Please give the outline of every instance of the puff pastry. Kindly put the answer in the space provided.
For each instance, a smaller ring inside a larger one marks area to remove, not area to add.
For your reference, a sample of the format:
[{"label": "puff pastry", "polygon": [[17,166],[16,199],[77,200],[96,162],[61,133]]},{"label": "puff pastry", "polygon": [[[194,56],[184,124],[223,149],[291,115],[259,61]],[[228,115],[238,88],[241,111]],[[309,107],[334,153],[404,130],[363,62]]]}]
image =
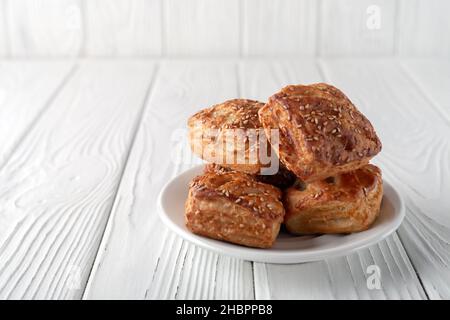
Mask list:
[{"label": "puff pastry", "polygon": [[340,173],[357,169],[367,164],[371,158],[380,152],[382,146],[371,124],[368,120],[339,89],[323,83],[308,85],[292,85],[285,87],[279,92],[270,97],[269,102],[259,110],[259,118],[265,130],[279,129],[279,148],[273,146],[279,157],[286,167],[306,182],[323,179]]},{"label": "puff pastry", "polygon": [[270,145],[265,137],[265,133],[258,118],[258,111],[264,104],[258,101],[243,99],[233,99],[200,111],[189,118],[188,122],[190,146],[194,154],[209,162],[219,164],[224,167],[234,170],[252,174],[260,172],[262,167],[270,167],[269,160],[263,162],[259,155],[260,150],[270,157],[272,151]]},{"label": "puff pastry", "polygon": [[351,233],[366,230],[372,225],[379,213],[383,192],[382,178],[380,169],[373,165],[369,164],[364,167],[323,180],[310,183],[299,183],[286,190],[283,199],[286,211],[285,224],[288,231],[294,234]]},{"label": "puff pastry", "polygon": [[[272,175],[252,175],[257,181],[269,184],[281,189],[289,188],[295,182],[296,178],[294,174],[286,168],[280,163],[278,171]],[[221,166],[216,164],[208,163],[210,164],[206,164],[204,169],[205,173],[209,172],[216,173],[223,173],[232,171],[232,170]]]},{"label": "puff pastry", "polygon": [[250,247],[265,248],[271,247],[277,237],[284,215],[284,208],[281,202],[281,191],[270,185],[259,182],[249,175],[241,172],[225,172],[221,173],[207,172],[191,181],[188,198],[185,205],[185,216],[186,226],[194,233],[215,239],[222,240]]}]

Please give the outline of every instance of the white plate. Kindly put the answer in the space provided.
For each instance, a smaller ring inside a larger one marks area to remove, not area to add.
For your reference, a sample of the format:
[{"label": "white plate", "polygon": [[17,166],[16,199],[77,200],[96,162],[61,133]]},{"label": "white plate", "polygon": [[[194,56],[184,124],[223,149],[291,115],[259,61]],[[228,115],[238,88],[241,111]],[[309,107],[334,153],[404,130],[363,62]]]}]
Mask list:
[{"label": "white plate", "polygon": [[286,264],[320,260],[337,256],[346,255],[355,250],[369,246],[383,239],[396,230],[402,222],[405,212],[403,203],[398,193],[384,180],[384,195],[379,217],[370,229],[362,232],[344,235],[298,236],[294,236],[281,231],[273,247],[269,249],[250,248],[207,238],[193,234],[186,227],[184,221],[184,204],[188,194],[188,185],[192,178],[201,173],[203,169],[203,165],[188,170],[169,181],[160,193],[158,201],[160,219],[172,230],[188,241],[207,249],[223,254],[247,260],[271,263]]}]

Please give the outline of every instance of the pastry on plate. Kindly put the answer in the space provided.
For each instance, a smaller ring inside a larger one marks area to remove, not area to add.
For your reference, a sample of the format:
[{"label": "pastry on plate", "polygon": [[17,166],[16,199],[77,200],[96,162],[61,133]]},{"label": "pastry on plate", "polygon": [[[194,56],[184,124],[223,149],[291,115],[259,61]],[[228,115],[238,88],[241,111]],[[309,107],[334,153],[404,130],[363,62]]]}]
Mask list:
[{"label": "pastry on plate", "polygon": [[283,199],[286,211],[285,222],[287,230],[291,233],[300,235],[305,234],[349,233],[362,231],[368,229],[377,218],[380,208],[383,192],[382,177],[380,169],[373,165],[369,164],[354,171],[344,173],[322,180],[309,183],[298,182],[292,187],[286,190]]},{"label": "pastry on plate", "polygon": [[[357,169],[367,164],[381,149],[381,143],[369,121],[340,90],[328,84],[320,83],[309,85],[292,85],[285,87],[279,92],[270,97],[268,103],[259,110],[259,118],[265,130],[279,129],[279,144],[278,148],[271,140],[272,146],[285,166],[297,176],[306,182],[323,179],[341,173]],[[271,136],[267,134],[270,141]]]},{"label": "pastry on plate", "polygon": [[[263,167],[270,167],[270,156],[272,151],[258,117],[258,111],[264,104],[258,101],[243,99],[233,99],[200,111],[189,118],[188,123],[190,145],[193,152],[201,158],[209,162],[219,164],[224,167],[237,171],[253,174],[260,173]],[[267,160],[265,156],[260,156],[260,147],[262,155],[267,155]]]},{"label": "pastry on plate", "polygon": [[[278,171],[272,175],[259,175],[257,174],[252,176],[258,181],[269,184],[281,189],[284,189],[289,187],[297,180],[294,174],[288,170],[280,163]],[[221,166],[216,164],[209,163],[205,165],[204,172],[223,173],[232,171],[232,170]]]},{"label": "pastry on plate", "polygon": [[187,228],[194,233],[211,238],[251,247],[268,248],[272,246],[278,234],[284,215],[284,210],[281,200],[281,191],[273,186],[259,182],[248,174],[237,172],[226,172],[220,173],[208,172],[193,179],[190,185],[188,198],[185,204],[185,220]]}]

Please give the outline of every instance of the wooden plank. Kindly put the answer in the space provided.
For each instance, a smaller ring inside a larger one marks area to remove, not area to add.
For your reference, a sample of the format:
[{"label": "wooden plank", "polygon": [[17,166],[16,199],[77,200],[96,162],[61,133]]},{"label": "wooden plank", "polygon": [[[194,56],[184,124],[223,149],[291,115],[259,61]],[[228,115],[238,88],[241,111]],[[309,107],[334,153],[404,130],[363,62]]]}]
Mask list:
[{"label": "wooden plank", "polygon": [[137,56],[160,55],[162,51],[162,27],[161,4],[161,0],[117,0],[113,1],[93,0],[85,1],[86,11],[86,43],[85,54],[89,56]]},{"label": "wooden plank", "polygon": [[40,116],[44,113],[58,90],[64,83],[73,65],[65,62],[20,62],[4,61],[0,63],[0,168],[3,166],[15,148]]},{"label": "wooden plank", "polygon": [[137,123],[137,119],[143,106],[153,66],[147,63],[118,62],[88,63],[82,65],[55,99],[50,106],[0,170],[1,189],[0,278],[0,297],[14,299],[69,298],[80,298],[99,245]]},{"label": "wooden plank", "polygon": [[193,0],[189,1],[179,0],[167,0],[163,2],[164,7],[166,54],[174,56],[206,55],[211,56],[238,56],[240,49],[240,41],[239,0],[230,0],[226,1],[218,0]]},{"label": "wooden plank", "polygon": [[446,121],[450,126],[450,96],[449,92],[450,84],[450,64],[447,60],[441,59],[403,59],[399,61],[410,78],[411,77],[415,84],[429,102],[423,107],[428,107],[435,108],[437,111]]},{"label": "wooden plank", "polygon": [[[436,175],[431,176],[428,181],[434,186],[438,180],[439,190],[429,193],[422,200],[416,193],[413,197],[421,199],[420,204],[411,204],[409,208],[411,212],[410,218],[404,226],[405,245],[419,273],[427,275],[422,277],[430,297],[438,299],[443,298],[447,300],[450,296],[450,287],[449,283],[450,271],[450,262],[448,246],[450,242],[450,222],[447,217],[450,203],[448,196],[449,184],[445,177],[449,176],[450,169],[448,160],[450,147],[447,132],[442,144],[434,144],[434,152],[431,157],[427,157],[428,161],[433,161],[430,165],[438,168]],[[435,109],[450,128],[450,95],[448,89],[450,85],[450,63],[445,60],[407,60],[402,63],[404,69],[413,80],[420,92],[426,97],[426,102],[420,108],[427,109]],[[431,160],[437,156],[438,160]],[[434,218],[440,216],[439,221]]]},{"label": "wooden plank", "polygon": [[395,10],[396,2],[389,0],[323,0],[321,9],[319,45],[319,54],[323,56],[348,55],[391,55],[394,53],[395,21]]},{"label": "wooden plank", "polygon": [[100,249],[84,297],[88,299],[109,298],[119,299],[130,298],[142,299],[227,298],[244,299],[253,297],[253,290],[250,263],[217,255],[185,242],[164,227],[157,215],[157,197],[162,187],[169,179],[192,165],[191,157],[179,163],[169,156],[180,146],[191,156],[190,150],[181,141],[186,138],[186,121],[189,116],[200,109],[225,100],[239,96],[235,64],[226,62],[217,63],[187,62],[165,62],[161,67],[128,162]]},{"label": "wooden plank", "polygon": [[411,56],[432,57],[438,56],[448,58],[450,54],[450,37],[447,35],[450,34],[450,21],[448,17],[450,10],[450,2],[445,0],[399,0],[399,12],[398,23],[399,27],[398,42],[398,51],[400,55],[411,57]]},{"label": "wooden plank", "polygon": [[413,264],[430,298],[450,298],[449,237],[450,218],[448,217],[450,181],[444,178],[449,176],[450,170],[449,160],[450,146],[448,139],[450,135],[450,127],[447,121],[431,104],[422,93],[420,89],[396,61],[354,61],[344,60],[325,63],[326,78],[346,91],[373,122],[384,144],[384,150],[377,159],[384,170],[384,175],[392,180],[395,187],[399,189],[406,202],[407,214],[405,221],[399,230],[399,234]]},{"label": "wooden plank", "polygon": [[277,0],[245,0],[243,8],[244,23],[241,31],[243,34],[243,54],[249,56],[258,56],[262,55],[267,56],[292,55],[314,55],[316,50],[317,1],[305,0],[284,0],[282,6]]},{"label": "wooden plank", "polygon": [[[422,299],[426,297],[412,266],[397,236],[393,235],[387,239],[367,249],[361,250],[346,257],[335,258],[317,262],[292,265],[280,265],[255,263],[254,273],[256,298],[267,299],[361,299],[384,298]],[[300,83],[311,83],[330,79],[323,75],[314,60],[301,62],[295,61],[280,62],[268,64],[263,62],[251,62],[243,63],[240,72],[241,77],[240,81],[243,95],[250,98],[263,100],[287,84]],[[367,285],[367,281],[369,274],[367,268],[372,265],[376,265],[380,268],[381,276],[381,290],[370,290]],[[378,119],[362,108],[370,119]],[[375,123],[375,128],[383,128],[379,126]]]},{"label": "wooden plank", "polygon": [[81,0],[48,0],[44,1],[26,0],[16,0],[12,1],[8,0],[8,27],[9,37],[11,44],[11,55],[17,57],[44,56],[78,56],[83,39],[83,31],[81,11]]}]

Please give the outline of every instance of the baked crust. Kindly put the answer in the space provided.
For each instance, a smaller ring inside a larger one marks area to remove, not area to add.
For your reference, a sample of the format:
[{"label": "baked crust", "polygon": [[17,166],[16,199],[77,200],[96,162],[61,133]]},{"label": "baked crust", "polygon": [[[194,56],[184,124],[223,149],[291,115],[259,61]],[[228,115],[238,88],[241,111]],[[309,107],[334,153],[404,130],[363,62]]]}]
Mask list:
[{"label": "baked crust", "polygon": [[371,158],[381,151],[382,145],[369,121],[340,90],[330,85],[322,83],[308,85],[292,85],[285,87],[279,92],[270,97],[268,103],[259,110],[259,118],[270,140],[271,135],[267,133],[271,129],[279,129],[279,149],[273,146],[279,157],[286,167],[306,182],[323,179],[340,173],[357,169],[367,164]]},{"label": "baked crust", "polygon": [[300,183],[286,190],[283,199],[286,212],[285,221],[287,230],[294,234],[352,233],[368,229],[377,218],[380,208],[383,192],[382,177],[380,169],[373,165],[369,164],[356,170],[338,175],[334,177],[306,184]]},{"label": "baked crust", "polygon": [[[280,162],[277,173],[270,175],[257,175],[259,174],[252,175],[257,181],[272,185],[280,189],[285,189],[293,185],[297,177],[290,171],[286,168]],[[214,173],[223,173],[232,171],[231,169],[227,168],[221,166],[216,164],[209,163],[205,165],[204,170],[205,173],[211,172]]]},{"label": "baked crust", "polygon": [[[193,152],[201,158],[209,162],[219,164],[224,167],[237,171],[253,174],[259,173],[263,167],[269,167],[271,164],[262,164],[259,155],[259,148],[264,148],[266,156],[272,153],[270,145],[265,137],[265,133],[259,120],[258,115],[258,110],[265,105],[258,101],[243,99],[233,99],[200,111],[189,118],[188,122],[190,146]],[[227,135],[236,133],[239,138],[234,139]],[[260,136],[264,143],[259,143],[258,138]]]},{"label": "baked crust", "polygon": [[190,185],[189,194],[185,206],[185,216],[186,226],[194,233],[211,238],[230,242],[250,247],[267,248],[272,246],[278,234],[284,215],[284,208],[281,202],[281,191],[273,186],[259,182],[248,174],[237,172],[226,172],[220,173],[208,172],[193,179]]}]

